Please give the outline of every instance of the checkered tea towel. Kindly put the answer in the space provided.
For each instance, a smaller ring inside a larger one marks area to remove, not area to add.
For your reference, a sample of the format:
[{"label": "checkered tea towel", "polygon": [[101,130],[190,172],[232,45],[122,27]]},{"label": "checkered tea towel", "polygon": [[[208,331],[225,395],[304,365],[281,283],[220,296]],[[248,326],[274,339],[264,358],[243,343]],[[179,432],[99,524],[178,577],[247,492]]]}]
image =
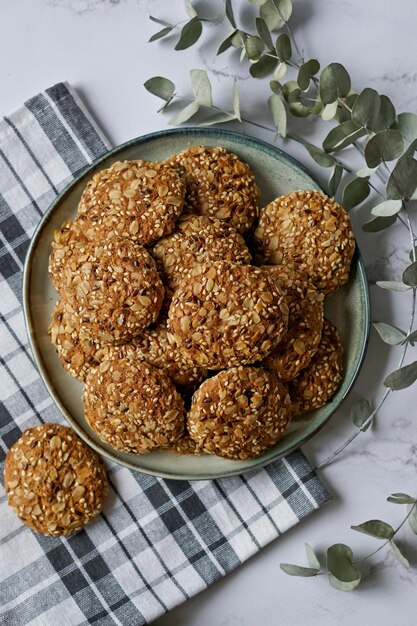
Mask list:
[{"label": "checkered tea towel", "polygon": [[[22,524],[6,503],[4,487],[0,484],[0,625],[5,626],[37,625],[50,626],[100,625],[136,626],[149,623],[228,573],[263,547],[331,498],[301,452],[297,451],[263,469],[221,480],[186,482],[160,479],[129,470],[114,464],[108,467],[111,488],[103,514],[83,531],[69,538],[50,538],[34,533]],[[46,421],[62,422],[63,418],[49,396],[35,367],[26,336],[21,303],[22,270],[28,243],[42,215],[56,195],[81,171],[109,148],[109,144],[74,91],[66,84],[61,83],[32,98],[11,115],[0,120],[0,346],[0,474],[2,483],[5,454],[24,429]]]}]

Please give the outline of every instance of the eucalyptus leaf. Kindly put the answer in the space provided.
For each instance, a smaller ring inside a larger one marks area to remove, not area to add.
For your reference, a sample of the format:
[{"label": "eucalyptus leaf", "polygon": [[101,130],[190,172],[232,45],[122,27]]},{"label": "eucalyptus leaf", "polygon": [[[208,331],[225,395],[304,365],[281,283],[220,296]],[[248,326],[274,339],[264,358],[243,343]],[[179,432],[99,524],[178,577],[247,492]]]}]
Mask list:
[{"label": "eucalyptus leaf", "polygon": [[408,560],[405,556],[401,551],[398,546],[394,541],[390,541],[390,546],[392,551],[395,556],[403,566],[407,568],[407,569],[410,568],[410,564]]},{"label": "eucalyptus leaf", "polygon": [[379,168],[370,168],[366,166],[364,167],[359,169],[356,173],[357,176],[362,178],[369,177],[373,174],[375,173],[375,171]]},{"label": "eucalyptus leaf", "polygon": [[358,139],[362,137],[366,134],[366,131],[362,128],[357,127],[351,120],[348,120],[331,129],[323,142],[323,149],[327,152],[340,150],[353,143]]},{"label": "eucalyptus leaf", "polygon": [[275,32],[282,28],[289,19],[292,13],[292,4],[291,0],[267,0],[262,5],[260,9],[260,16],[266,23],[270,31]]},{"label": "eucalyptus leaf", "polygon": [[345,121],[351,121],[351,111],[359,95],[355,93],[350,93],[347,97],[342,100],[346,106],[342,106],[339,102],[338,107],[336,118],[340,122],[338,123],[342,123]]},{"label": "eucalyptus leaf", "polygon": [[409,142],[411,142],[417,139],[417,115],[415,114],[406,112],[398,115],[397,121],[395,126],[406,140]]},{"label": "eucalyptus leaf", "polygon": [[171,27],[166,27],[164,28],[153,35],[152,35],[148,41],[150,43],[158,40],[166,36],[172,32],[173,28]]},{"label": "eucalyptus leaf", "polygon": [[388,502],[398,504],[414,504],[416,501],[416,499],[409,495],[404,493],[392,493],[387,499]]},{"label": "eucalyptus leaf", "polygon": [[412,513],[410,515],[408,518],[409,525],[413,532],[417,535],[417,509],[416,504],[413,504],[408,507],[408,511]]},{"label": "eucalyptus leaf", "polygon": [[245,43],[245,48],[247,55],[250,60],[257,61],[261,56],[265,46],[264,43],[260,37],[251,35],[246,38]]},{"label": "eucalyptus leaf", "polygon": [[403,157],[398,161],[391,174],[387,186],[387,197],[390,199],[409,199],[417,188],[417,161],[410,157]]},{"label": "eucalyptus leaf", "polygon": [[282,85],[279,81],[275,80],[271,80],[273,81],[270,81],[270,87],[272,92],[278,95],[282,95],[283,93],[283,89]]},{"label": "eucalyptus leaf", "polygon": [[282,79],[286,74],[288,67],[286,63],[283,62],[279,62],[274,72],[274,76],[275,80],[279,81],[283,80]]},{"label": "eucalyptus leaf", "polygon": [[412,287],[416,287],[417,285],[417,261],[413,261],[404,271],[402,277],[403,282],[407,285],[411,286]]},{"label": "eucalyptus leaf", "polygon": [[266,23],[262,18],[258,17],[256,20],[256,26],[259,36],[265,45],[269,50],[273,50],[274,46],[269,29]]},{"label": "eucalyptus leaf", "polygon": [[194,69],[190,71],[191,84],[196,100],[199,104],[203,106],[210,107],[213,105],[211,84],[206,71],[199,69]]},{"label": "eucalyptus leaf", "polygon": [[216,54],[219,55],[226,51],[228,49],[233,46],[232,42],[237,32],[235,29],[222,43],[221,43],[218,49]]},{"label": "eucalyptus leaf", "polygon": [[388,291],[402,292],[407,291],[411,289],[407,284],[406,286],[403,282],[397,281],[378,281],[377,280],[376,285],[383,289],[390,290]]},{"label": "eucalyptus leaf", "polygon": [[163,26],[173,28],[175,27],[175,25],[168,22],[155,17],[151,15],[150,14],[149,19],[152,21]]},{"label": "eucalyptus leaf", "polygon": [[332,63],[324,68],[320,76],[319,87],[320,96],[323,104],[330,104],[341,98],[346,97],[349,93],[351,86],[351,79],[346,69],[339,63]]},{"label": "eucalyptus leaf", "polygon": [[409,255],[410,261],[414,261],[417,257],[417,246],[414,246],[410,252]]},{"label": "eucalyptus leaf", "polygon": [[405,151],[403,156],[404,158],[409,157],[413,157],[417,149],[417,139],[414,139],[409,145]]},{"label": "eucalyptus leaf", "polygon": [[190,18],[193,18],[197,16],[197,12],[192,4],[191,0],[184,0],[184,2],[185,8],[187,13]]},{"label": "eucalyptus leaf", "polygon": [[370,520],[358,525],[351,525],[351,529],[380,539],[392,539],[395,533],[394,529],[392,526],[381,520]]},{"label": "eucalyptus leaf", "polygon": [[315,59],[311,59],[301,65],[298,74],[297,78],[297,82],[299,86],[302,91],[306,91],[309,89],[311,77],[313,77],[319,71],[320,67],[319,62]]},{"label": "eucalyptus leaf", "polygon": [[276,94],[272,94],[268,99],[268,103],[277,132],[281,137],[285,137],[287,128],[287,113],[283,102],[281,96]]},{"label": "eucalyptus leaf", "polygon": [[175,50],[180,51],[188,48],[195,44],[200,37],[202,33],[202,26],[201,22],[198,17],[194,17],[184,25],[181,31],[179,39],[175,47]]},{"label": "eucalyptus leaf", "polygon": [[380,95],[380,108],[378,118],[375,122],[373,130],[377,132],[384,129],[390,128],[394,124],[396,116],[396,112],[394,107],[390,99],[385,95]]},{"label": "eucalyptus leaf", "polygon": [[276,52],[278,57],[281,62],[284,62],[290,59],[292,55],[291,41],[289,37],[285,32],[279,35],[276,41]]},{"label": "eucalyptus leaf", "polygon": [[404,150],[404,142],[400,132],[394,129],[388,129],[380,131],[370,138],[365,147],[365,158],[368,166],[373,168],[377,167],[381,162],[386,162],[391,161],[400,157]]},{"label": "eucalyptus leaf", "polygon": [[255,63],[251,65],[250,70],[250,74],[255,78],[262,78],[272,73],[274,70],[278,62],[277,59],[273,58],[270,56],[264,55]]},{"label": "eucalyptus leaf", "polygon": [[366,222],[362,226],[362,230],[365,232],[374,233],[379,232],[386,229],[393,225],[396,221],[396,216],[391,216],[387,217],[376,217]]},{"label": "eucalyptus leaf", "polygon": [[316,163],[325,168],[334,166],[336,162],[334,158],[330,155],[322,150],[321,150],[315,146],[305,142],[304,146],[305,148]]},{"label": "eucalyptus leaf", "polygon": [[280,567],[282,571],[291,576],[311,577],[317,575],[319,572],[319,570],[315,568],[310,568],[296,565],[287,563],[280,563]]},{"label": "eucalyptus leaf", "polygon": [[240,48],[244,47],[247,36],[243,31],[237,30],[232,34],[231,41],[232,46],[236,48]]},{"label": "eucalyptus leaf", "polygon": [[230,113],[225,111],[217,112],[208,116],[202,120],[199,124],[201,126],[210,126],[218,124],[227,123],[236,120],[236,117]]},{"label": "eucalyptus leaf", "polygon": [[373,89],[369,88],[365,88],[358,96],[353,107],[351,116],[354,123],[358,126],[364,127],[373,131],[377,123],[381,105],[381,100],[379,94]]},{"label": "eucalyptus leaf", "polygon": [[174,116],[174,117],[170,119],[168,123],[172,125],[179,125],[187,121],[192,117],[198,112],[200,106],[198,102],[194,101],[188,105]]},{"label": "eucalyptus leaf", "polygon": [[416,330],[412,332],[405,338],[405,339],[403,343],[408,342],[412,344],[416,341],[417,341],[417,330]]},{"label": "eucalyptus leaf", "polygon": [[361,573],[353,564],[353,554],[351,549],[345,544],[334,544],[327,549],[327,567],[330,574],[329,579],[331,585],[341,590],[348,591],[352,590],[359,585],[361,578]]},{"label": "eucalyptus leaf", "polygon": [[335,118],[338,108],[338,103],[336,100],[334,103],[328,104],[324,106],[322,111],[321,116],[324,121],[329,121]]},{"label": "eucalyptus leaf", "polygon": [[396,346],[394,345],[399,345],[403,342],[406,337],[406,333],[396,327],[386,323],[376,322],[372,324],[376,330],[383,341],[389,345]]},{"label": "eucalyptus leaf", "polygon": [[333,169],[328,182],[328,186],[329,192],[331,196],[335,196],[339,187],[343,172],[342,165],[336,164]]},{"label": "eucalyptus leaf", "polygon": [[236,28],[236,24],[233,11],[232,0],[226,0],[225,5],[225,9],[226,15],[230,23],[233,27],[234,28]]},{"label": "eucalyptus leaf", "polygon": [[367,424],[363,429],[364,424],[366,423],[372,412],[371,406],[368,400],[362,399],[355,403],[352,407],[351,412],[351,418],[354,425],[361,430],[366,431],[371,423]]},{"label": "eucalyptus leaf", "polygon": [[286,82],[283,86],[283,91],[284,95],[288,102],[293,97],[293,93],[295,98],[297,98],[301,92],[297,82],[293,80],[291,80]]},{"label": "eucalyptus leaf", "polygon": [[300,101],[292,101],[290,104],[290,110],[292,114],[296,117],[305,117],[309,116],[312,112],[312,108],[305,105]]},{"label": "eucalyptus leaf", "polygon": [[144,87],[152,94],[168,102],[173,96],[175,91],[175,84],[170,80],[166,78],[160,76],[156,76],[149,79],[144,83]]},{"label": "eucalyptus leaf", "polygon": [[235,77],[233,84],[233,105],[234,115],[237,120],[241,122],[240,101],[240,97],[239,93],[238,82],[236,78]]},{"label": "eucalyptus leaf", "polygon": [[381,217],[386,217],[390,216],[395,215],[399,213],[402,207],[402,200],[387,200],[373,207],[371,211],[373,215]]},{"label": "eucalyptus leaf", "polygon": [[266,0],[249,0],[249,3],[256,6],[260,6],[266,2]]},{"label": "eucalyptus leaf", "polygon": [[417,361],[415,361],[410,364],[402,367],[393,372],[385,379],[384,384],[385,386],[394,390],[399,390],[404,389],[412,385],[417,379]]},{"label": "eucalyptus leaf", "polygon": [[343,207],[348,211],[354,207],[362,203],[366,199],[370,192],[369,181],[369,177],[365,178],[355,178],[346,185],[343,192],[342,203]]},{"label": "eucalyptus leaf", "polygon": [[312,547],[307,543],[305,543],[305,547],[306,551],[307,559],[310,567],[319,571],[321,567],[320,563]]}]

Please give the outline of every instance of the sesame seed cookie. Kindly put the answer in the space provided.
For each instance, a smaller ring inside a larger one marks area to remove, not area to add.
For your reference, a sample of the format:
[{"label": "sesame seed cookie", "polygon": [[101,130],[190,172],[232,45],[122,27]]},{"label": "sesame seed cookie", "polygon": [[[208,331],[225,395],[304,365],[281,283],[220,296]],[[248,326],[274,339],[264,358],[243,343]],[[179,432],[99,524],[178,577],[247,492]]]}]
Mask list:
[{"label": "sesame seed cookie", "polygon": [[65,288],[61,295],[78,314],[80,329],[87,331],[93,338],[106,342],[124,342],[138,334],[157,319],[164,298],[164,289],[153,259],[143,247],[127,239],[114,238],[107,241],[91,242],[75,255],[69,264]]},{"label": "sesame seed cookie", "polygon": [[351,262],[355,247],[355,242],[349,218],[345,210],[331,198],[320,192],[308,190],[294,192],[276,199],[262,210],[254,235],[257,259],[267,264],[284,265],[288,268],[298,269],[306,273],[316,287],[325,294],[333,292],[348,280]]},{"label": "sesame seed cookie", "polygon": [[52,283],[59,294],[65,293],[65,287],[67,280],[67,274],[69,265],[73,257],[88,244],[88,240],[84,232],[82,223],[78,220],[66,220],[54,233],[54,241],[52,242],[49,260],[48,272]]},{"label": "sesame seed cookie", "polygon": [[294,415],[300,415],[321,407],[331,399],[338,389],[343,377],[343,346],[337,329],[325,318],[323,326],[322,338],[317,351],[307,367],[293,380],[289,384],[289,390],[292,403],[292,411]]},{"label": "sesame seed cookie", "polygon": [[36,427],[27,429],[9,451],[6,458],[4,470],[5,487],[9,505],[23,522],[32,529],[42,534],[55,536],[68,535],[80,530],[100,513],[108,490],[108,482],[104,466],[99,456],[80,439],[70,428],[56,424],[49,423]]},{"label": "sesame seed cookie", "polygon": [[288,308],[285,298],[281,290],[267,273],[252,266],[223,262],[214,262],[213,264],[199,265],[189,270],[180,283],[170,306],[168,320],[168,339],[194,364],[212,369],[217,369],[253,363],[266,357],[281,340],[287,328]]},{"label": "sesame seed cookie", "polygon": [[165,161],[176,168],[184,175],[186,184],[185,212],[211,216],[227,222],[233,226],[241,233],[247,233],[258,215],[258,203],[260,191],[248,166],[244,163],[234,154],[223,148],[217,147],[193,146],[169,158]]},{"label": "sesame seed cookie", "polygon": [[182,212],[186,185],[177,170],[166,164],[139,160],[133,161],[116,162],[110,168],[98,171],[88,183],[82,195],[78,210],[79,219],[84,223],[85,231],[89,239],[93,240],[99,237],[105,239],[115,236],[126,237],[137,243],[148,245],[174,230],[175,221]]},{"label": "sesame seed cookie", "polygon": [[197,447],[196,442],[190,437],[188,433],[185,433],[177,440],[168,446],[167,451],[175,452],[179,455],[183,456],[188,455],[198,456],[204,453]]},{"label": "sesame seed cookie", "polygon": [[237,367],[221,372],[204,382],[194,394],[187,421],[188,431],[200,450],[230,459],[241,460],[255,457],[274,445],[285,433],[291,418],[291,409],[290,398],[286,386],[280,382],[274,373],[254,367]]},{"label": "sesame seed cookie", "polygon": [[232,226],[215,218],[211,218],[207,216],[185,215],[178,220],[175,231],[170,235],[158,241],[153,248],[152,254],[163,277],[166,288],[172,296],[182,277],[192,267],[198,264],[221,260],[246,264],[251,263],[251,256],[243,238]]},{"label": "sesame seed cookie", "polygon": [[289,309],[288,330],[282,340],[265,361],[265,365],[276,372],[281,380],[288,381],[296,377],[299,372],[307,366],[316,352],[321,338],[323,323],[323,295],[313,285],[302,272],[287,269],[282,266],[261,266],[263,270],[268,272],[285,294]]},{"label": "sesame seed cookie", "polygon": [[180,437],[184,429],[184,407],[182,399],[169,377],[160,370],[130,357],[106,359],[95,369],[88,373],[83,393],[84,410],[87,421],[100,439],[114,448],[128,453],[141,454],[145,453],[174,441]]}]

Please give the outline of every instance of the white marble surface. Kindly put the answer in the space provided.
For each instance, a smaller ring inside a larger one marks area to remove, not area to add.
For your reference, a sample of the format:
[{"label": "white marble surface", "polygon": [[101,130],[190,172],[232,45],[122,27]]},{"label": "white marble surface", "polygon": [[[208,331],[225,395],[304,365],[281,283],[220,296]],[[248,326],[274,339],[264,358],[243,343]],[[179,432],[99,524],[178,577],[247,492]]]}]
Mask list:
[{"label": "white marble surface", "polygon": [[[416,492],[417,449],[415,389],[393,394],[378,416],[375,427],[357,439],[349,450],[321,474],[334,495],[334,501],[258,554],[228,577],[159,620],[159,626],[253,626],[274,624],[319,626],[377,624],[415,624],[417,611],[417,569],[407,571],[385,550],[370,560],[364,585],[350,595],[330,588],[324,576],[316,579],[289,578],[278,569],[281,561],[305,563],[303,541],[311,543],[321,554],[331,542],[348,542],[359,556],[371,551],[377,542],[350,530],[349,525],[380,516],[397,525],[404,510],[385,501],[391,491]],[[168,43],[145,44],[156,28],[147,18],[149,12],[162,17],[184,15],[181,0],[0,0],[0,115],[7,113],[25,99],[65,78],[77,88],[115,145],[140,134],[166,127],[166,117],[156,114],[157,101],[143,90],[142,83],[152,75],[166,75],[176,81],[181,91],[188,90],[187,71],[195,67],[214,67],[213,40],[221,26],[209,27],[203,45],[175,55]],[[416,111],[417,41],[415,34],[417,7],[413,0],[337,0],[295,0],[294,24],[298,40],[302,43],[306,56],[315,56],[324,64],[337,59],[349,68],[356,88],[371,85],[393,98],[399,110]],[[313,464],[328,455],[350,432],[349,405],[361,395],[376,400],[382,393],[381,382],[398,360],[399,349],[386,349],[373,332],[365,365],[350,398],[319,435],[304,448]],[[366,260],[370,282],[400,276],[408,254],[408,239],[400,227],[386,235],[365,235],[355,228]],[[246,69],[226,54],[216,62],[217,72],[213,78],[215,92],[228,98],[230,75],[241,75],[243,108],[247,116],[266,123],[267,113],[263,103],[266,87],[255,88],[246,79]],[[410,294],[383,295],[376,287],[371,287],[373,318],[406,326],[409,315]],[[417,538],[405,529],[399,543],[406,549],[413,566],[417,568]],[[320,178],[321,172],[298,147],[288,141],[279,145],[302,160]],[[197,2],[203,13],[221,16],[221,1]],[[273,136],[246,126],[244,131],[271,141]],[[362,223],[368,214],[366,206],[355,213],[355,225]],[[236,14],[246,2],[235,0]],[[312,132],[315,141],[320,133]]]}]

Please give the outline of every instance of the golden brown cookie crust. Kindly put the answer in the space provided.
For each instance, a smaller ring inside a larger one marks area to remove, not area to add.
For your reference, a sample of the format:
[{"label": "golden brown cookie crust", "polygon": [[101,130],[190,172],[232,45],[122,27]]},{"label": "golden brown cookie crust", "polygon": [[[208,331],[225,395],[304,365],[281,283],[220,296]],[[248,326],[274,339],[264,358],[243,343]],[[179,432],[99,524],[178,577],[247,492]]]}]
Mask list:
[{"label": "golden brown cookie crust", "polygon": [[133,357],[105,359],[96,369],[89,371],[83,393],[84,410],[87,421],[100,439],[114,448],[129,453],[142,454],[175,441],[180,437],[184,429],[184,408],[182,399],[169,377],[163,372],[145,363],[137,362]]},{"label": "golden brown cookie crust", "polygon": [[184,181],[176,169],[162,163],[139,160],[133,161],[116,162],[110,168],[98,171],[89,182],[82,195],[78,210],[78,218],[83,223],[86,235],[90,240],[103,239],[114,237],[126,237],[139,244],[148,245],[172,231],[176,220],[183,210],[185,187]]},{"label": "golden brown cookie crust", "polygon": [[66,269],[71,262],[73,256],[78,254],[89,242],[84,232],[82,223],[78,220],[66,220],[54,233],[54,241],[52,242],[49,260],[48,272],[52,283],[59,294],[64,297],[66,286]]},{"label": "golden brown cookie crust", "polygon": [[188,271],[175,293],[169,310],[168,323],[169,340],[194,364],[212,369],[220,369],[243,364],[253,363],[266,357],[280,341],[287,329],[288,309],[284,295],[270,276],[265,272],[256,267],[223,262],[216,262],[212,264],[197,266]]},{"label": "golden brown cookie crust", "polygon": [[12,446],[7,455],[4,470],[5,487],[9,505],[26,525],[40,533],[53,536],[68,535],[78,531],[91,521],[99,514],[108,491],[108,482],[104,466],[99,456],[80,439],[70,428],[56,424],[44,424],[25,431],[17,442]]},{"label": "golden brown cookie crust", "polygon": [[61,294],[78,315],[80,328],[88,333],[92,337],[101,341],[120,343],[128,340],[138,334],[157,319],[163,301],[164,289],[153,259],[143,247],[128,240],[115,238],[108,241],[91,242],[72,258],[66,269],[66,278],[65,291]]},{"label": "golden brown cookie crust", "polygon": [[165,161],[173,167],[177,167],[184,176],[186,184],[185,212],[194,214],[207,215],[228,222],[240,233],[247,233],[258,215],[258,202],[260,195],[260,191],[248,166],[240,160],[238,156],[220,147],[193,146],[169,158]]},{"label": "golden brown cookie crust", "polygon": [[308,190],[294,192],[276,199],[261,210],[259,221],[254,233],[257,259],[266,264],[280,265],[305,272],[313,284],[324,293],[332,293],[348,280],[351,262],[355,247],[355,242],[349,218],[345,210],[331,198],[318,191]]},{"label": "golden brown cookie crust", "polygon": [[296,377],[300,371],[306,367],[316,352],[320,342],[323,324],[323,295],[313,285],[302,272],[286,269],[282,266],[261,266],[263,270],[268,272],[285,294],[289,308],[288,329],[282,340],[265,361],[265,365],[276,372],[281,380],[288,381]]},{"label": "golden brown cookie crust", "polygon": [[340,336],[337,330],[326,318],[323,325],[322,337],[317,351],[310,363],[296,378],[289,383],[289,389],[292,405],[293,415],[300,415],[321,407],[329,401],[337,391],[343,378],[343,347]]},{"label": "golden brown cookie crust", "polygon": [[221,372],[203,383],[195,393],[187,420],[188,431],[201,451],[231,459],[241,460],[258,456],[271,447],[284,435],[291,418],[290,398],[286,386],[280,382],[274,373],[259,368],[249,367],[235,367]]}]

